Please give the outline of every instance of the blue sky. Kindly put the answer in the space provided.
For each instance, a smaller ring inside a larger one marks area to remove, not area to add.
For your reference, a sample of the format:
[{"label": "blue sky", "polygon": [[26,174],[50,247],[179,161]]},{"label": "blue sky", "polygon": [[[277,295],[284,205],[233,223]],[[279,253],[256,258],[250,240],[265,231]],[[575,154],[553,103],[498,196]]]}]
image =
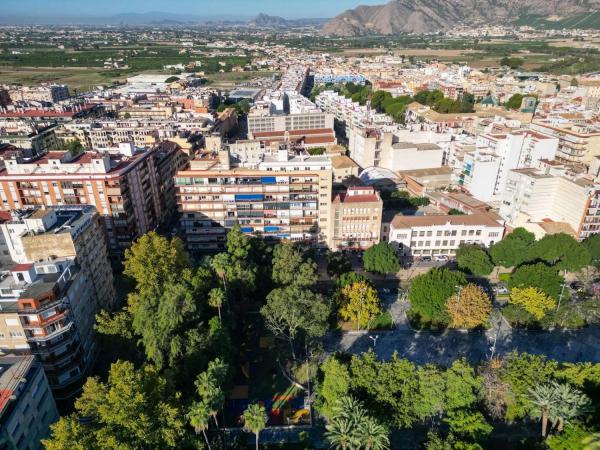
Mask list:
[{"label": "blue sky", "polygon": [[360,4],[382,4],[388,0],[0,0],[0,15],[12,15],[25,16],[30,15],[51,17],[60,14],[67,16],[102,16],[121,13],[160,11],[175,13],[183,13],[206,16],[228,14],[253,16],[260,12],[289,18],[332,17],[347,9],[352,8]]}]

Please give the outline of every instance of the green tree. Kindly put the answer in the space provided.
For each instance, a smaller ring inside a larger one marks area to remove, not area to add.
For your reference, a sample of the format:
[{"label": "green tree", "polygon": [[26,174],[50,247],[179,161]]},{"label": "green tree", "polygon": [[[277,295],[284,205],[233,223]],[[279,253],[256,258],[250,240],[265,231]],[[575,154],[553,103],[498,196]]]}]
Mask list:
[{"label": "green tree", "polygon": [[383,450],[388,449],[390,444],[387,429],[370,416],[367,411],[361,403],[352,397],[342,397],[336,404],[333,409],[333,416],[326,426],[325,436],[333,448],[348,450],[357,450],[361,449],[370,450]]},{"label": "green tree", "polygon": [[418,389],[415,365],[409,361],[399,358],[395,353],[389,362],[378,361],[375,353],[371,350],[359,356],[353,356],[350,364],[351,378],[351,391],[364,393],[368,397],[370,409],[378,419],[390,425],[401,427],[410,427],[415,422],[421,420],[416,415],[414,404],[419,401],[417,397]]},{"label": "green tree", "polygon": [[397,273],[400,269],[400,265],[398,257],[393,247],[388,242],[382,242],[371,247],[364,252],[363,259],[364,268],[368,271],[382,274]]},{"label": "green tree", "polygon": [[531,355],[526,353],[520,354],[512,352],[505,358],[499,371],[500,379],[510,386],[510,401],[507,406],[506,411],[506,418],[510,421],[525,417],[532,411],[534,407],[528,394],[530,390],[538,386],[549,382],[553,376],[557,368],[557,361],[548,361],[544,356],[536,355]]},{"label": "green tree", "polygon": [[338,251],[329,253],[327,257],[327,272],[330,276],[334,276],[338,277],[341,275],[352,271],[352,267],[351,263],[342,252]]},{"label": "green tree", "polygon": [[533,287],[539,289],[547,295],[554,299],[558,299],[562,289],[563,278],[559,274],[557,268],[549,266],[543,263],[528,265],[523,265],[515,269],[507,284],[509,289],[528,287]]},{"label": "green tree", "polygon": [[209,291],[208,302],[209,306],[217,309],[218,311],[219,320],[222,320],[221,309],[223,305],[225,297],[224,291],[220,288],[214,288]]},{"label": "green tree", "polygon": [[208,449],[211,450],[210,443],[206,431],[208,428],[210,416],[210,412],[208,406],[203,402],[195,402],[190,409],[187,415],[190,424],[194,429],[197,434],[202,433],[205,439]]},{"label": "green tree", "polygon": [[268,417],[264,406],[260,405],[257,403],[251,403],[243,413],[244,431],[255,433],[255,446],[256,450],[259,450],[259,433],[265,428],[268,421]]},{"label": "green tree", "polygon": [[520,109],[523,101],[524,96],[521,94],[516,93],[518,94],[513,94],[505,104],[505,107],[508,109],[515,110]]},{"label": "green tree", "polygon": [[326,418],[330,418],[333,413],[332,409],[338,400],[348,395],[350,386],[350,374],[347,366],[335,357],[335,356],[331,356],[324,361],[320,368],[322,375],[322,380],[318,387],[319,398],[317,402],[317,407],[320,413]]},{"label": "green tree", "polygon": [[545,442],[547,446],[550,450],[592,450],[591,448],[587,449],[584,442],[589,433],[590,432],[578,424],[568,424],[565,428],[563,433],[552,435],[547,438]]},{"label": "green tree", "polygon": [[583,241],[583,245],[587,248],[591,256],[591,263],[596,267],[600,267],[600,233],[591,235]]},{"label": "green tree", "polygon": [[567,384],[562,384],[552,381],[549,383],[536,386],[529,390],[531,401],[534,406],[533,413],[535,417],[540,417],[542,424],[542,436],[545,437],[548,432],[548,426],[552,421],[552,428],[558,432],[562,432],[564,425],[586,413],[591,411],[591,403],[588,397],[581,392]]},{"label": "green tree", "polygon": [[526,261],[529,254],[529,249],[535,240],[535,235],[522,228],[517,228],[502,240],[493,245],[490,250],[491,257],[495,265],[505,267],[514,267]]},{"label": "green tree", "polygon": [[357,272],[349,272],[343,273],[335,280],[337,288],[340,289],[352,284],[360,282],[364,282],[370,284],[369,279],[365,275],[356,273]]},{"label": "green tree", "polygon": [[227,374],[227,365],[221,359],[217,358],[209,363],[207,370],[197,375],[196,379],[194,383],[196,387],[196,391],[200,398],[203,406],[207,408],[209,414],[218,426],[217,414],[222,409],[225,399],[225,395],[222,388],[222,384]]},{"label": "green tree", "polygon": [[299,333],[303,333],[308,337],[313,338],[323,336],[327,330],[327,323],[330,312],[330,308],[323,296],[295,285],[274,289],[267,297],[266,303],[260,311],[266,326],[276,337],[287,340],[291,349],[292,358],[296,360],[295,341]]},{"label": "green tree", "polygon": [[446,389],[445,393],[446,401],[446,409],[450,411],[461,410],[469,408],[476,404],[481,390],[483,386],[483,377],[476,375],[474,368],[469,365],[465,359],[457,359],[446,372]]},{"label": "green tree", "polygon": [[456,258],[459,268],[466,270],[472,274],[478,276],[485,276],[490,274],[494,267],[487,252],[481,247],[477,245],[461,244],[456,253]]},{"label": "green tree", "polygon": [[446,301],[457,292],[457,287],[467,284],[463,273],[451,271],[447,269],[433,269],[428,272],[420,275],[414,278],[410,287],[408,295],[411,306],[409,313],[412,318],[419,321],[420,324],[436,327],[445,326],[450,322],[450,318],[446,308]]},{"label": "green tree", "polygon": [[377,293],[368,283],[363,282],[359,282],[347,286],[341,289],[336,297],[339,307],[339,312],[342,318],[347,321],[351,321],[356,323],[356,329],[368,328],[371,321],[381,313],[380,302]]},{"label": "green tree", "polygon": [[[44,443],[46,448],[55,449],[75,448],[116,450],[142,448],[152,448],[171,449],[180,448],[186,437],[184,414],[179,403],[179,394],[171,391],[166,379],[159,375],[153,366],[145,366],[137,371],[131,362],[118,361],[111,366],[107,382],[103,383],[96,377],[91,377],[86,381],[81,395],[75,403],[75,415],[62,418],[52,426],[52,436]],[[82,426],[77,423],[80,417],[92,419],[90,423]]]},{"label": "green tree", "polygon": [[530,260],[538,258],[545,261],[561,270],[573,271],[577,271],[590,264],[591,258],[589,250],[571,236],[564,233],[557,233],[559,234],[547,235],[532,245],[530,249]]},{"label": "green tree", "polygon": [[546,437],[547,433],[547,428],[551,412],[554,411],[556,399],[553,386],[549,384],[543,384],[530,389],[530,395],[532,406],[533,404],[532,413],[541,420],[541,433],[542,437]]},{"label": "green tree", "polygon": [[295,243],[282,243],[275,246],[273,254],[272,271],[272,277],[274,282],[280,286],[284,286],[295,285],[299,287],[309,287],[314,285],[318,279],[317,266],[315,262],[305,257],[302,250]]},{"label": "green tree", "polygon": [[135,281],[137,290],[141,292],[149,291],[153,293],[157,292],[179,275],[183,269],[190,267],[190,259],[184,249],[183,242],[178,238],[169,239],[159,235],[155,232],[150,232],[137,239],[132,246],[125,251],[124,274],[130,277]]},{"label": "green tree", "polygon": [[[507,66],[511,68],[512,69],[516,69],[520,67],[524,64],[524,60],[522,59],[523,58],[506,56],[501,59],[500,64],[502,66]],[[514,95],[518,95],[520,94],[516,94]]]},{"label": "green tree", "polygon": [[66,150],[73,156],[75,156],[85,151],[84,147],[79,140],[80,139],[75,139],[75,140],[68,142],[65,146]]},{"label": "green tree", "polygon": [[202,353],[199,342],[206,331],[203,327],[204,312],[203,303],[213,283],[213,275],[206,267],[192,268],[188,257],[179,239],[169,240],[152,232],[138,239],[126,253],[124,273],[134,279],[136,286],[135,291],[129,294],[126,308],[111,317],[104,312],[97,317],[97,331],[106,334],[116,334],[128,339],[134,336],[138,337],[147,357],[160,368],[167,365],[173,367],[181,358]]},{"label": "green tree", "polygon": [[516,287],[512,289],[509,300],[509,303],[517,305],[521,307],[539,321],[550,311],[556,307],[556,301],[537,288],[532,287],[518,288]]},{"label": "green tree", "polygon": [[486,420],[483,414],[478,411],[468,411],[461,410],[451,412],[443,421],[449,425],[450,433],[455,436],[476,441],[480,441],[486,437],[492,432],[493,428]]}]

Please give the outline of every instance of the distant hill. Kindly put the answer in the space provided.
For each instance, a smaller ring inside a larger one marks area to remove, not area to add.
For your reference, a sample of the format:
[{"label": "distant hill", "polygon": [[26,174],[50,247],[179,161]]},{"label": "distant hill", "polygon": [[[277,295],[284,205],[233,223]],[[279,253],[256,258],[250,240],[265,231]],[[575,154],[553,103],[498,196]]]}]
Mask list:
[{"label": "distant hill", "polygon": [[287,27],[289,24],[287,20],[281,17],[277,16],[273,16],[261,13],[249,22],[250,25],[255,25],[261,27]]},{"label": "distant hill", "polygon": [[262,28],[287,28],[311,26],[320,26],[331,19],[310,18],[308,19],[286,19],[282,17],[269,15],[261,13],[247,23],[248,25],[255,26]]},{"label": "distant hill", "polygon": [[588,19],[600,9],[600,0],[393,0],[384,5],[361,6],[345,12],[326,23],[322,29],[322,33],[327,35],[352,36],[375,34],[391,35],[401,33],[425,33],[451,29],[458,25],[472,26],[490,24],[511,24],[524,18],[535,18],[537,22],[558,16],[557,25],[561,22],[570,28],[585,28],[586,23],[594,24],[599,22],[599,17]]}]

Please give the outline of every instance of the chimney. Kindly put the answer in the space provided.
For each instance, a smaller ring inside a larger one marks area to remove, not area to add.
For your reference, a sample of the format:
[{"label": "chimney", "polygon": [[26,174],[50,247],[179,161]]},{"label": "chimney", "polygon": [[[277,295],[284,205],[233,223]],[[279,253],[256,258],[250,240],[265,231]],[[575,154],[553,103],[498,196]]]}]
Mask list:
[{"label": "chimney", "polygon": [[224,170],[228,170],[231,168],[230,163],[230,153],[229,148],[223,148],[218,151],[219,162],[220,164],[220,168]]},{"label": "chimney", "polygon": [[278,161],[281,162],[285,162],[289,160],[288,151],[286,146],[280,146],[278,152]]}]

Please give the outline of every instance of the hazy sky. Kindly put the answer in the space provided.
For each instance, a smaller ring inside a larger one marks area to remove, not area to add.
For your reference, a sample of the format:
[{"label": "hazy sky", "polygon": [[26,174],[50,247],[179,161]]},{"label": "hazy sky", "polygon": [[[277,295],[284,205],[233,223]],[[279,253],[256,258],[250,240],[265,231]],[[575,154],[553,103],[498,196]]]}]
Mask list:
[{"label": "hazy sky", "polygon": [[226,14],[252,16],[260,12],[289,18],[332,17],[349,8],[362,4],[382,4],[388,0],[0,0],[0,15],[17,15],[21,16],[34,15],[38,17],[46,15],[49,17],[58,15],[71,16],[100,16],[120,13],[160,11],[208,16]]}]

